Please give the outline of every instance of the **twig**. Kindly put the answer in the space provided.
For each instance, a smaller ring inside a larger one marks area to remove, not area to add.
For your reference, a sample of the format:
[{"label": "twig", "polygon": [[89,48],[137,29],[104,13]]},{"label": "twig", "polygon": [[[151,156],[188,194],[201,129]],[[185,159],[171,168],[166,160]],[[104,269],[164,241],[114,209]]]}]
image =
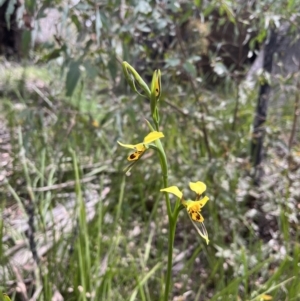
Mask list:
[{"label": "twig", "polygon": [[[240,84],[240,80],[237,75],[237,77],[234,78],[237,78],[237,89],[236,102],[234,111],[232,127],[232,131],[235,131],[236,121],[237,123],[237,118],[239,107],[239,103],[240,101],[239,96]],[[239,38],[239,52],[237,64],[237,71],[239,71],[241,65],[242,55],[242,42]],[[240,31],[239,34],[240,36]],[[239,30],[239,27],[238,28]]]},{"label": "twig", "polygon": [[16,277],[17,281],[17,290],[21,295],[21,297],[23,301],[27,301],[29,300],[27,292],[26,286],[22,277],[21,274],[16,266],[12,266],[12,268]]},{"label": "twig", "polygon": [[[49,186],[34,188],[32,188],[33,191],[38,192],[44,192],[52,190],[56,190],[68,187],[71,187],[75,185],[76,183],[76,181],[74,180],[63,183],[57,184],[56,184]],[[86,183],[91,181],[98,177],[96,176],[92,176],[90,177],[84,178],[80,180],[80,183]]]},{"label": "twig", "polygon": [[[263,84],[260,85],[260,89],[253,126],[253,131],[251,145],[251,159],[253,166],[255,170],[254,177],[254,184],[258,187],[262,176],[262,169],[261,164],[263,156],[263,144],[265,133],[265,128],[264,126],[267,118],[267,114],[270,91],[271,88],[269,83],[266,79]],[[265,45],[264,54],[263,71],[272,74],[273,56],[277,49],[278,45],[277,40],[277,32],[272,27],[270,31],[269,41]]]},{"label": "twig", "polygon": [[34,85],[32,85],[32,89],[47,103],[49,107],[53,108],[53,104],[50,100],[39,88]]},{"label": "twig", "polygon": [[237,89],[236,100],[234,112],[233,117],[232,130],[234,133],[235,129],[236,123],[237,122],[237,118],[239,107],[239,93],[240,85],[240,81],[238,81],[237,85]]},{"label": "twig", "polygon": [[185,112],[177,106],[171,101],[169,101],[169,100],[165,98],[164,101],[165,102],[175,110],[182,115],[186,117],[187,115],[188,117],[188,113]]}]

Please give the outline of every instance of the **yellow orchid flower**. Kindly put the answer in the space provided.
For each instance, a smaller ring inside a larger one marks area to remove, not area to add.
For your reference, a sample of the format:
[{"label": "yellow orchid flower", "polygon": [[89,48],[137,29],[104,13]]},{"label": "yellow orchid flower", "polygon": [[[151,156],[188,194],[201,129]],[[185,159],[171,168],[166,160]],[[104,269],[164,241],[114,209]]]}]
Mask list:
[{"label": "yellow orchid flower", "polygon": [[196,201],[189,200],[185,201],[182,193],[177,186],[173,186],[165,188],[160,190],[162,192],[167,192],[173,194],[179,198],[182,204],[186,209],[191,220],[199,235],[204,238],[207,244],[209,243],[208,234],[204,224],[204,219],[201,214],[201,210],[207,202],[210,199],[206,196],[200,199],[200,195],[206,190],[206,186],[203,182],[197,181],[199,182],[190,182],[189,185],[191,190],[197,194]]},{"label": "yellow orchid flower", "polygon": [[148,146],[151,142],[155,142],[154,141],[164,137],[163,133],[162,132],[152,131],[154,132],[150,132],[144,139],[143,142],[134,145],[132,144],[124,144],[118,141],[118,144],[126,148],[133,149],[135,150],[133,153],[128,156],[127,160],[130,161],[137,161],[144,153],[148,148]]}]

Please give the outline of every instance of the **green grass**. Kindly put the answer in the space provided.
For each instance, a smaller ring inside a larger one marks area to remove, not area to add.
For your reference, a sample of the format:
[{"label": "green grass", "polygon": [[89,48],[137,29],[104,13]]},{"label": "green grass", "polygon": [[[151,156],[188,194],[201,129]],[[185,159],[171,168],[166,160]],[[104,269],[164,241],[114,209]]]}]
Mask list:
[{"label": "green grass", "polygon": [[[11,165],[4,168],[12,171],[0,187],[1,206],[0,237],[0,289],[10,294],[13,300],[21,300],[35,294],[38,300],[50,300],[59,293],[67,300],[143,300],[161,300],[163,296],[167,246],[167,218],[165,205],[161,192],[161,174],[155,153],[147,152],[147,156],[132,169],[130,177],[124,175],[123,168],[127,165],[125,152],[117,146],[117,141],[137,143],[148,131],[144,118],[149,118],[148,104],[124,88],[122,94],[97,94],[97,87],[88,81],[78,87],[72,99],[65,99],[60,79],[51,71],[30,67],[26,72],[26,82],[37,77],[46,81],[48,89],[40,94],[35,91],[20,90],[19,80],[11,81],[11,77],[6,77],[10,89],[4,90],[1,97],[2,109],[1,117],[7,124],[7,130],[11,136]],[[255,101],[255,94],[240,104],[236,127],[232,131],[232,123],[235,104],[234,92],[226,94],[204,91],[201,96],[209,111],[205,117],[212,157],[209,161],[201,129],[199,106],[187,86],[181,96],[169,82],[169,90],[163,88],[164,96],[172,105],[162,101],[161,108],[163,131],[166,137],[163,141],[170,163],[171,171],[169,183],[184,188],[189,181],[203,180],[207,185],[207,194],[211,199],[203,211],[211,242],[208,246],[199,238],[184,213],[180,213],[175,242],[172,296],[185,296],[186,300],[260,300],[263,294],[271,295],[274,300],[300,300],[299,234],[298,213],[299,170],[290,171],[285,165],[287,158],[278,156],[274,147],[275,142],[283,142],[280,135],[289,135],[292,113],[286,110],[284,119],[270,120],[267,141],[268,156],[265,161],[267,175],[260,189],[252,186],[249,160],[249,146]],[[15,260],[26,253],[29,257],[36,250],[38,257],[37,261],[30,260],[28,266],[22,266]],[[34,231],[19,231],[17,219],[22,220],[26,227],[34,225]],[[25,283],[26,291],[16,293],[16,279]],[[25,241],[23,248],[12,252],[12,248]]]}]

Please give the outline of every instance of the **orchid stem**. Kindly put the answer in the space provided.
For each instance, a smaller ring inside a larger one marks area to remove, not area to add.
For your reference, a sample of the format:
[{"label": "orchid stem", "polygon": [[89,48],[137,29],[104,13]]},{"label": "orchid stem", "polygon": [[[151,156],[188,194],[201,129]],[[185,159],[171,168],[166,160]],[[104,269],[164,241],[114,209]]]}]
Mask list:
[{"label": "orchid stem", "polygon": [[173,252],[174,242],[176,226],[176,221],[173,216],[169,216],[169,224],[168,243],[168,261],[167,266],[166,281],[165,286],[164,301],[168,301],[168,296],[169,296],[171,280],[172,272]]},{"label": "orchid stem", "polygon": [[[150,89],[145,83],[138,73],[131,65],[124,61],[122,64],[124,74],[126,79],[133,91],[142,96],[147,97],[150,101],[150,106],[153,123],[154,123],[154,128],[150,122],[146,121],[151,130],[159,132],[159,115],[158,106],[157,106],[161,92],[161,75],[160,70],[156,70],[154,73]],[[176,226],[177,219],[179,211],[178,200],[177,201],[173,211],[170,203],[169,194],[165,191],[165,196],[168,218],[169,222],[168,245],[168,256],[166,278],[165,284],[164,301],[168,301],[170,291],[171,281],[173,254],[173,250]],[[161,167],[163,178],[163,188],[168,188],[168,167],[167,158],[163,147],[161,141],[158,139],[155,141],[156,147],[149,145],[149,148],[152,148],[158,151]],[[141,89],[146,95],[141,95],[137,88]]]},{"label": "orchid stem", "polygon": [[[168,257],[167,266],[166,279],[165,284],[164,301],[168,301],[170,290],[172,272],[173,252],[175,234],[178,211],[176,205],[173,213],[172,210],[168,192],[164,192],[165,196],[166,203],[169,222],[168,245]],[[167,160],[164,149],[159,139],[156,143],[160,159],[160,162],[163,175],[163,188],[168,188],[168,165]]]}]

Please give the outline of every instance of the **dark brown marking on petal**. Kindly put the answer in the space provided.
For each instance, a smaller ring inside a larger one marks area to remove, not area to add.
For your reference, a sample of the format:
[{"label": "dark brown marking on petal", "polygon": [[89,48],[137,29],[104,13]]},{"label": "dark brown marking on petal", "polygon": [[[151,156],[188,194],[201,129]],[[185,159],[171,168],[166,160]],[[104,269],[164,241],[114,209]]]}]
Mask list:
[{"label": "dark brown marking on petal", "polygon": [[132,153],[130,156],[129,154],[128,161],[134,161],[138,160],[140,156],[139,152],[134,152],[136,153]]},{"label": "dark brown marking on petal", "polygon": [[196,220],[199,221],[201,220],[201,217],[199,213],[197,213],[196,216]]}]

